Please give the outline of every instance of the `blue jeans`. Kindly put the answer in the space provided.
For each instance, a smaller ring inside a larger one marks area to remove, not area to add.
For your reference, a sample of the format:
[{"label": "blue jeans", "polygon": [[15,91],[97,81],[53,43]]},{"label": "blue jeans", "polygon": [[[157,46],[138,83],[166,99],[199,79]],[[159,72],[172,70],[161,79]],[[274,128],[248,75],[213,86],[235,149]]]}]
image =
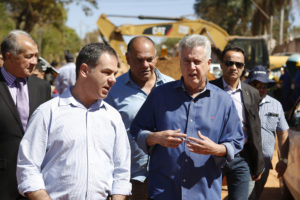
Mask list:
[{"label": "blue jeans", "polygon": [[262,195],[263,190],[268,178],[269,174],[269,169],[266,169],[263,173],[260,180],[256,181],[255,184],[254,188],[250,195],[249,200],[256,200],[260,199],[261,193]]},{"label": "blue jeans", "polygon": [[249,181],[251,180],[251,176],[249,167],[248,163],[245,158],[241,157],[238,154],[231,162],[226,164],[223,170],[223,175],[227,177],[228,193],[228,200],[247,200],[248,198],[249,186]]}]

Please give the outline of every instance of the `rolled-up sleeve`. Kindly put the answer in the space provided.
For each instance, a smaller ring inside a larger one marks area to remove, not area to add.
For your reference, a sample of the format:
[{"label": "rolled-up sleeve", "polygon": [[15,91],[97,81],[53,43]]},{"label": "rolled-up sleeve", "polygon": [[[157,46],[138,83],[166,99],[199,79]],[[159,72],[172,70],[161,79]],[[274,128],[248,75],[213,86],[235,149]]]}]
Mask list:
[{"label": "rolled-up sleeve", "polygon": [[137,143],[140,148],[147,154],[151,153],[149,151],[150,149],[146,142],[149,134],[156,131],[155,122],[154,111],[155,109],[153,100],[153,96],[154,95],[150,94],[138,112],[130,127],[130,133],[133,137]]},{"label": "rolled-up sleeve", "polygon": [[45,155],[48,136],[47,133],[46,124],[43,117],[42,113],[37,109],[30,119],[26,132],[20,144],[17,160],[17,168],[16,173],[19,193],[23,195],[27,192],[31,192],[36,191],[41,189],[45,189],[45,185],[41,171],[41,165],[43,161]]},{"label": "rolled-up sleeve", "polygon": [[130,195],[131,191],[130,174],[130,170],[131,156],[130,147],[126,130],[120,116],[118,125],[116,128],[116,138],[114,150],[114,160],[113,158],[114,163],[113,182],[111,194]]}]

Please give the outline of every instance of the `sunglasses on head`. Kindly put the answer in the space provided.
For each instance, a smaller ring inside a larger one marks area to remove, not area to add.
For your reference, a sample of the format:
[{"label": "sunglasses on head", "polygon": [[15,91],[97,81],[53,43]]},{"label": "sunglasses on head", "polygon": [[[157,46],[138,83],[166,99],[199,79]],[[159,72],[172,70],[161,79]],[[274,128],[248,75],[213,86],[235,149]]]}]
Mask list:
[{"label": "sunglasses on head", "polygon": [[224,64],[228,67],[235,65],[237,68],[241,68],[244,67],[244,63],[231,61],[225,61]]}]

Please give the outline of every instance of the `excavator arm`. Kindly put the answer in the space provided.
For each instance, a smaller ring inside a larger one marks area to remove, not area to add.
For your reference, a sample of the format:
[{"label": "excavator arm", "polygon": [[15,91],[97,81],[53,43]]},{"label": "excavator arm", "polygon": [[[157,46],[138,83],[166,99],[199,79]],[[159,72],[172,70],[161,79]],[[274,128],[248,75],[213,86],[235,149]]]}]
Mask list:
[{"label": "excavator arm", "polygon": [[[123,38],[123,35],[131,36],[138,35],[157,36],[167,38],[182,38],[186,35],[191,34],[202,34],[207,36],[211,42],[212,45],[221,50],[226,46],[229,40],[229,36],[227,32],[217,25],[207,21],[199,19],[197,20],[191,20],[183,18],[176,18],[177,21],[171,22],[150,24],[128,25],[122,25],[117,27],[107,18],[105,14],[102,14],[99,18],[97,22],[98,27],[101,35],[104,41],[112,46],[116,51],[120,57],[122,62],[126,63],[125,53],[126,53],[127,46]],[[143,19],[149,18],[153,19],[153,17],[142,16]],[[162,19],[161,17],[156,19]]]}]

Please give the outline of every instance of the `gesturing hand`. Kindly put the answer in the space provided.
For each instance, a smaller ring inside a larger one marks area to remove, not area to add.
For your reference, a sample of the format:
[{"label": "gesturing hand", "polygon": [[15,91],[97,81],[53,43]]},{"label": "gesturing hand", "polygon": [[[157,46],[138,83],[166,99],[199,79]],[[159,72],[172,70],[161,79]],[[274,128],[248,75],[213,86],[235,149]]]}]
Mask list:
[{"label": "gesturing hand", "polygon": [[223,156],[226,155],[226,150],[225,146],[221,144],[217,144],[214,142],[209,138],[203,135],[202,135],[200,131],[198,131],[199,140],[198,138],[190,137],[188,137],[187,147],[189,148],[189,151],[200,154],[209,155]]},{"label": "gesturing hand", "polygon": [[176,129],[178,130],[168,130],[157,132],[153,132],[147,136],[147,145],[150,146],[157,144],[159,144],[162,146],[171,148],[175,148],[185,140],[186,134],[180,132],[180,129]]}]

